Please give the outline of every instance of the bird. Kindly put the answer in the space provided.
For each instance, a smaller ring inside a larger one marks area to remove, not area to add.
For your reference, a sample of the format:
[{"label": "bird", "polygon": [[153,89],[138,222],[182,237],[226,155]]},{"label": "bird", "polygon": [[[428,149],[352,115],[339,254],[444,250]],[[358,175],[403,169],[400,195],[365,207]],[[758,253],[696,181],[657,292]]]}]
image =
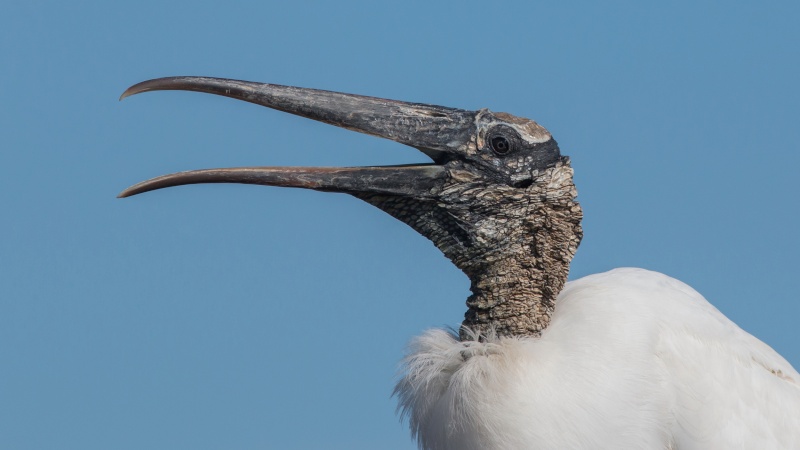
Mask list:
[{"label": "bird", "polygon": [[582,215],[570,161],[547,130],[535,121],[487,109],[469,110],[305,88],[211,77],[169,77],[144,81],[128,88],[119,99],[147,91],[182,90],[225,96],[408,145],[428,156],[432,162],[397,166],[347,167],[246,167],[197,170],[160,176],[131,186],[119,194],[119,198],[173,186],[201,183],[239,183],[308,189],[349,194],[379,208],[426,237],[471,280],[463,324],[457,329],[430,329],[412,340],[402,363],[395,391],[400,414],[408,423],[419,448],[427,450],[584,449],[800,449],[800,373],[765,343],[742,330],[688,285],[666,275],[642,269],[621,268],[567,282],[570,264],[582,239]]}]

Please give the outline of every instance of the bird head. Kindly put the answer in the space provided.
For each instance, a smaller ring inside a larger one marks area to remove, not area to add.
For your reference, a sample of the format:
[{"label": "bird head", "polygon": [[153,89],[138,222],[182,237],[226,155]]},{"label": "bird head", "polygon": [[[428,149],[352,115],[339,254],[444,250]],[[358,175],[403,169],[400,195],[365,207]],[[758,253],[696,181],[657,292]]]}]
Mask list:
[{"label": "bird head", "polygon": [[558,145],[547,130],[532,120],[482,109],[475,111],[304,88],[204,77],[171,77],[146,81],[132,86],[120,98],[148,91],[177,90],[204,92],[238,99],[356,131],[392,140],[416,148],[434,162],[414,165],[333,168],[311,167],[252,167],[198,170],[165,175],[142,182],[123,191],[119,196],[126,197],[161,188],[196,183],[240,183],[301,188],[350,194],[376,206],[409,225],[430,240],[472,280],[474,292],[481,290],[481,276],[497,277],[491,268],[513,260],[517,262],[515,271],[546,263],[548,248],[539,230],[557,227],[559,214],[569,216],[570,232],[578,237],[558,244],[555,257],[566,260],[567,268],[580,238],[580,211],[574,202],[575,192],[568,158],[561,156]]}]

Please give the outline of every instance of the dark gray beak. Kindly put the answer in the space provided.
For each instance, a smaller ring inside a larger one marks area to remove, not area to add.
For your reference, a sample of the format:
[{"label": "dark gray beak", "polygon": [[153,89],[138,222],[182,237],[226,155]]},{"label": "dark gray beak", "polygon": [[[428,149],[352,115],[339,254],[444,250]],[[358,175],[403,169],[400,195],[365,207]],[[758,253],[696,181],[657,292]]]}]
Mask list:
[{"label": "dark gray beak", "polygon": [[428,197],[435,193],[449,176],[442,165],[462,151],[475,131],[475,112],[451,108],[311,89],[225,79],[198,77],[169,77],[142,82],[127,89],[119,99],[143,92],[161,90],[183,90],[210,93],[242,100],[360,132],[393,140],[419,149],[434,160],[434,164],[399,166],[341,168],[257,167],[197,170],[162,176],[135,185],[120,193],[118,197],[126,197],[161,188],[195,183],[239,183],[302,188],[355,194],[368,193]]}]

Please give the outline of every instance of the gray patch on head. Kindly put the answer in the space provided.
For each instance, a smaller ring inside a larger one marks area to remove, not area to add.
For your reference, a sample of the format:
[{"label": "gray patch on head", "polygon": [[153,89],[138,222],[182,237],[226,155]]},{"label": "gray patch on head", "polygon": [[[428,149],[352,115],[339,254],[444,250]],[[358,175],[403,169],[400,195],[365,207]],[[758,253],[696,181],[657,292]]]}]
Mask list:
[{"label": "gray patch on head", "polygon": [[497,125],[505,125],[515,130],[523,140],[530,144],[538,144],[546,142],[552,139],[551,134],[543,127],[534,121],[529,119],[515,116],[502,112],[494,113],[485,108],[478,111],[476,115],[475,122],[477,128],[478,148],[485,147],[485,135],[488,130]]}]

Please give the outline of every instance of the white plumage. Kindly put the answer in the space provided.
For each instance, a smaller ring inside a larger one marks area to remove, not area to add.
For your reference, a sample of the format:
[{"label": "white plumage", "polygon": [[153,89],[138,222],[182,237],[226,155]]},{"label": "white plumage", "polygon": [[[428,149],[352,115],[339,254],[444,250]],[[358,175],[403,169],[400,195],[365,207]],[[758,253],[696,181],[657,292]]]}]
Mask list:
[{"label": "white plumage", "polygon": [[404,374],[397,387],[401,410],[407,417],[423,449],[682,449],[800,449],[800,376],[789,363],[768,346],[739,328],[690,287],[664,274],[629,267],[570,281],[558,297],[552,321],[540,337],[508,337],[462,342],[445,330],[432,330],[415,339],[404,362]]}]

